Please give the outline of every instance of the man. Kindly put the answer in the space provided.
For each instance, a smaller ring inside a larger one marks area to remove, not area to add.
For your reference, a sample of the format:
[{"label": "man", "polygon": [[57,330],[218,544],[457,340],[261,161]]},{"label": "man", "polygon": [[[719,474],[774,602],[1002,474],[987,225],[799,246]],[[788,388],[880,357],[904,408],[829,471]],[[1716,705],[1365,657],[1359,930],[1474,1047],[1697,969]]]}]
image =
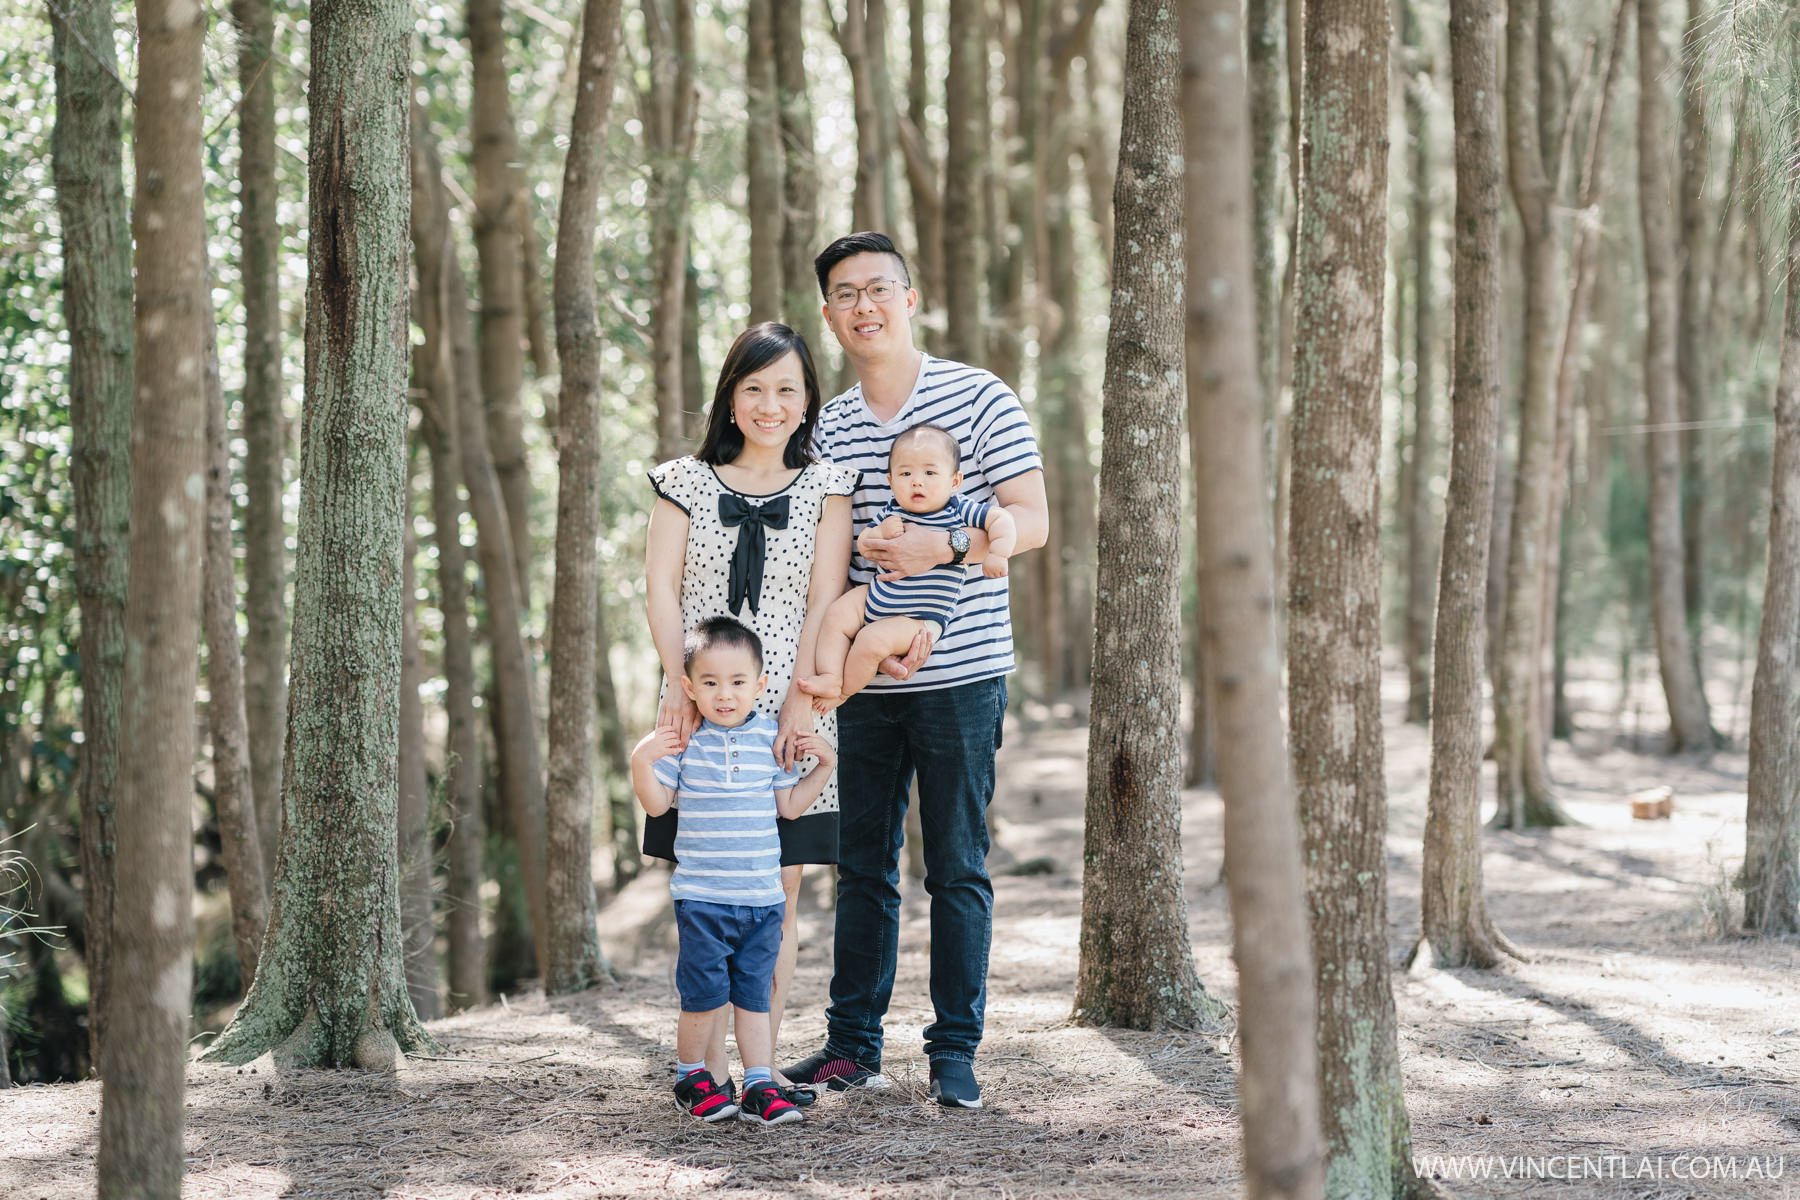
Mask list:
[{"label": "man", "polygon": [[[789,1080],[832,1087],[882,1086],[883,1022],[894,985],[900,902],[898,864],[911,779],[916,771],[931,923],[930,992],[937,1019],[924,1032],[932,1098],[949,1108],[980,1108],[982,1099],[972,1066],[982,1032],[994,893],[984,865],[989,845],[985,819],[1006,702],[1005,677],[1014,666],[1006,581],[970,571],[955,618],[933,647],[922,633],[904,662],[888,659],[883,676],[839,707],[840,848],[833,973],[825,1049],[784,1071]],[[923,422],[954,433],[962,454],[963,496],[1003,506],[1016,524],[1016,553],[1043,546],[1049,527],[1041,460],[1022,406],[1010,387],[986,370],[928,356],[914,346],[911,322],[919,303],[904,259],[887,236],[866,231],[839,238],[815,259],[825,321],[841,344],[859,382],[822,411],[814,442],[822,457],[863,472],[851,509],[859,537],[851,572],[854,583],[919,574],[944,563],[979,564],[988,549],[984,531],[907,525],[898,538],[874,536],[872,518],[891,497],[886,478],[889,449],[896,436]]]}]

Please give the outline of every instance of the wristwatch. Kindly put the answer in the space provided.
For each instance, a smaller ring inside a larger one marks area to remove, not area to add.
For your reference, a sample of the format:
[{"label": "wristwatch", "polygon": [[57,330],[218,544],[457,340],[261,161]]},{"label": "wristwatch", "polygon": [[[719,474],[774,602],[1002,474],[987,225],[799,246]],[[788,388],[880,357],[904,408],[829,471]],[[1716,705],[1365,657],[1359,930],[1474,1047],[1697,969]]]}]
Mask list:
[{"label": "wristwatch", "polygon": [[949,531],[948,536],[952,556],[949,565],[954,566],[962,566],[971,547],[971,539],[967,530],[962,528],[956,528]]}]

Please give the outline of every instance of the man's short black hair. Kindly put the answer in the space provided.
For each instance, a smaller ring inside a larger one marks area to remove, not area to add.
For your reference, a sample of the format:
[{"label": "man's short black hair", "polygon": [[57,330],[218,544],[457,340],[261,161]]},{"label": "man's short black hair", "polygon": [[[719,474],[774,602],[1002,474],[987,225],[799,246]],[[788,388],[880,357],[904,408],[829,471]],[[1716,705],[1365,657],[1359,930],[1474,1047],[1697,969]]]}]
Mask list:
[{"label": "man's short black hair", "polygon": [[905,442],[913,441],[935,434],[950,450],[952,471],[960,470],[961,447],[956,437],[948,430],[938,425],[927,422],[920,422],[909,427],[896,437],[890,447],[889,466],[891,472],[894,452]]},{"label": "man's short black hair", "polygon": [[740,622],[728,616],[720,615],[701,620],[684,640],[683,671],[690,674],[697,654],[717,648],[732,647],[748,650],[754,657],[759,674],[763,664],[763,654],[761,642],[755,632]]},{"label": "man's short black hair", "polygon": [[910,288],[910,273],[905,258],[888,235],[873,231],[862,231],[843,236],[830,243],[815,259],[814,266],[822,296],[827,294],[830,272],[837,264],[850,257],[864,253],[877,253],[892,256],[899,265],[902,284]]}]

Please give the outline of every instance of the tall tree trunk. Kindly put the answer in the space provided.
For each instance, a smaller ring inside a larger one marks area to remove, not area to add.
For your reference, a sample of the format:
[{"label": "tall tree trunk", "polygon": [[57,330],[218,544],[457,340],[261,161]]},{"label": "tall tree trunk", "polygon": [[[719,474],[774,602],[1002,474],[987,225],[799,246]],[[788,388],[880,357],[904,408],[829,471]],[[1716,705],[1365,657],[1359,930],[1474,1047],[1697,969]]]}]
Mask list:
[{"label": "tall tree trunk", "polygon": [[629,769],[628,735],[621,716],[610,661],[610,643],[604,600],[598,600],[595,611],[596,645],[595,695],[600,731],[601,760],[611,774],[604,788],[607,800],[615,888],[621,888],[639,875],[643,867],[638,838],[637,813],[639,809],[628,785]]},{"label": "tall tree trunk", "polygon": [[1279,170],[1283,123],[1284,53],[1284,6],[1280,0],[1246,0],[1244,14],[1248,67],[1251,174],[1251,208],[1258,384],[1265,408],[1263,429],[1266,455],[1272,446],[1280,389],[1280,282],[1276,267],[1276,241],[1283,208],[1283,181]]},{"label": "tall tree trunk", "polygon": [[1745,865],[1742,880],[1745,897],[1744,928],[1767,935],[1800,932],[1800,284],[1800,208],[1789,215],[1788,282],[1779,379],[1775,399],[1775,435],[1766,575],[1751,708]]},{"label": "tall tree trunk", "polygon": [[[1134,1028],[1191,1027],[1223,1010],[1198,979],[1188,938],[1180,852],[1179,654],[1180,527],[1168,509],[1180,492],[1180,442],[1183,405],[1181,124],[1178,104],[1179,32],[1176,11],[1159,0],[1132,0],[1127,31],[1123,122],[1115,205],[1120,247],[1136,247],[1116,257],[1104,396],[1099,557],[1101,578],[1133,583],[1102,590],[1097,613],[1088,766],[1083,898],[1075,1014],[1084,1023]],[[1142,720],[1147,711],[1166,719]]]},{"label": "tall tree trunk", "polygon": [[1486,911],[1481,851],[1482,721],[1486,599],[1503,365],[1500,358],[1502,161],[1496,35],[1498,16],[1494,0],[1455,0],[1449,13],[1456,172],[1451,458],[1436,605],[1428,806],[1421,873],[1421,930],[1440,967],[1495,967],[1506,944]]},{"label": "tall tree trunk", "polygon": [[419,696],[421,674],[415,575],[416,542],[413,530],[409,479],[403,519],[403,542],[401,562],[402,614],[397,771],[398,792],[396,849],[400,892],[400,925],[403,932],[404,973],[414,1011],[422,1021],[436,1019],[441,1013],[438,995],[432,881],[432,851],[429,825],[431,797],[426,763],[422,705]]},{"label": "tall tree trunk", "polygon": [[247,988],[255,978],[267,916],[267,886],[259,836],[248,745],[244,670],[237,629],[237,592],[233,553],[229,434],[209,291],[206,309],[205,386],[207,452],[202,622],[207,651],[208,722],[212,745],[214,800],[231,908],[232,933],[242,979]]},{"label": "tall tree trunk", "polygon": [[1322,1196],[1323,1160],[1316,1061],[1295,1051],[1313,1035],[1316,1020],[1299,831],[1280,724],[1269,506],[1266,501],[1264,418],[1258,375],[1262,349],[1256,337],[1251,133],[1236,0],[1204,0],[1182,8],[1186,242],[1186,339],[1189,436],[1196,487],[1202,618],[1220,741],[1217,767],[1224,814],[1226,873],[1230,887],[1243,1061],[1240,1095],[1247,1197],[1257,1200],[1298,1200]]},{"label": "tall tree trunk", "polygon": [[689,183],[694,145],[698,92],[694,76],[694,0],[642,0],[651,67],[650,87],[639,94],[639,109],[650,166],[649,196],[653,290],[650,333],[657,414],[657,457],[666,462],[689,449],[683,413],[685,393],[681,361],[689,252]]},{"label": "tall tree trunk", "polygon": [[1329,1195],[1399,1196],[1419,1188],[1410,1161],[1410,1135],[1398,1066],[1396,1018],[1388,970],[1385,837],[1387,822],[1380,706],[1379,466],[1383,293],[1386,269],[1388,22],[1385,0],[1313,0],[1305,17],[1298,245],[1288,645],[1291,744],[1305,843],[1319,1009],[1318,1045]]},{"label": "tall tree trunk", "polygon": [[943,214],[943,284],[948,321],[943,352],[951,359],[980,364],[986,362],[986,233],[983,215],[983,193],[988,154],[983,121],[987,100],[987,40],[983,3],[969,2],[950,5],[949,22],[950,61],[946,87],[947,143]]},{"label": "tall tree trunk", "polygon": [[1555,463],[1556,363],[1563,278],[1558,233],[1552,223],[1557,184],[1545,166],[1540,101],[1545,100],[1538,45],[1538,22],[1549,19],[1550,5],[1529,0],[1509,5],[1507,13],[1506,115],[1509,179],[1523,237],[1524,313],[1519,434],[1507,540],[1505,597],[1494,683],[1497,828],[1566,824],[1567,818],[1550,789],[1540,706],[1542,694],[1542,606],[1546,579],[1544,549]]},{"label": "tall tree trunk", "polygon": [[905,158],[915,231],[913,262],[916,287],[920,287],[923,305],[928,311],[940,309],[944,303],[941,168],[931,151],[928,140],[930,103],[926,19],[927,0],[908,0],[909,54],[906,121],[899,124],[899,138]]},{"label": "tall tree trunk", "polygon": [[816,229],[819,177],[814,155],[814,129],[804,55],[807,20],[804,0],[773,0],[776,81],[784,162],[783,220],[780,240],[784,282],[783,309],[785,322],[806,340],[816,359],[822,354],[821,329],[821,296],[812,266]]},{"label": "tall tree trunk", "polygon": [[603,182],[604,138],[617,66],[621,0],[588,0],[584,7],[581,78],[565,164],[554,277],[557,348],[562,367],[559,410],[555,596],[553,605],[549,775],[546,796],[548,819],[548,960],[545,990],[554,994],[588,989],[611,973],[599,946],[592,868],[593,724],[596,637],[598,508],[600,484],[600,338],[593,264],[596,206]]},{"label": "tall tree trunk", "polygon": [[206,1053],[214,1060],[243,1063],[272,1048],[285,1068],[350,1065],[391,1070],[401,1050],[431,1044],[414,1015],[404,973],[396,859],[398,699],[401,661],[401,543],[405,499],[406,267],[408,200],[406,191],[409,22],[406,6],[392,2],[353,9],[327,3],[311,9],[308,176],[309,211],[306,394],[303,412],[293,660],[281,857],[258,979],[229,1027]]},{"label": "tall tree trunk", "polygon": [[1680,190],[1678,208],[1680,228],[1679,309],[1676,352],[1680,419],[1685,426],[1681,440],[1684,607],[1692,639],[1701,639],[1705,613],[1704,567],[1706,478],[1705,463],[1708,373],[1705,337],[1709,303],[1706,292],[1711,254],[1706,196],[1710,149],[1705,120],[1704,47],[1706,14],[1704,0],[1687,0],[1680,63]]},{"label": "tall tree trunk", "polygon": [[780,113],[776,82],[774,0],[748,0],[746,20],[748,33],[745,52],[746,105],[745,136],[750,285],[748,322],[755,323],[780,319],[784,291],[782,250],[783,157],[772,151],[780,139]]},{"label": "tall tree trunk", "polygon": [[858,230],[890,231],[894,217],[888,206],[891,141],[884,138],[883,110],[892,102],[885,85],[886,25],[886,0],[847,0],[845,20],[837,28],[838,40],[851,76],[857,152],[851,224]]},{"label": "tall tree trunk", "polygon": [[481,731],[474,705],[476,690],[468,603],[467,556],[460,537],[462,468],[455,363],[474,361],[473,345],[452,349],[451,304],[466,306],[466,294],[449,229],[436,150],[418,105],[411,106],[411,230],[418,281],[419,321],[425,338],[418,354],[424,369],[421,430],[428,448],[442,634],[447,736],[442,790],[449,806],[445,908],[447,990],[451,1010],[478,1005],[485,999],[486,952],[481,926],[481,887],[485,826],[481,796]]},{"label": "tall tree trunk", "polygon": [[1017,11],[1017,35],[1008,42],[1006,22],[999,21],[997,39],[1007,60],[1006,83],[1012,127],[1000,131],[991,160],[996,210],[1005,214],[990,221],[992,254],[990,274],[992,325],[989,339],[987,367],[1016,387],[1023,385],[1026,330],[1033,316],[1026,303],[1027,280],[1032,274],[1040,243],[1041,195],[1037,167],[1044,112],[1044,0],[1010,0],[1006,7]]},{"label": "tall tree trunk", "polygon": [[132,522],[130,535],[116,836],[131,851],[117,862],[113,953],[101,1066],[104,1083],[97,1174],[101,1196],[169,1200],[180,1195],[185,1051],[189,1020],[193,939],[190,813],[204,520],[202,480],[206,462],[204,368],[209,302],[201,144],[203,8],[157,0],[141,0],[137,7],[138,77],[134,129],[136,277],[145,284],[136,296],[131,511],[156,517]]},{"label": "tall tree trunk", "polygon": [[1675,241],[1671,227],[1667,105],[1662,88],[1667,66],[1660,25],[1662,0],[1638,0],[1639,89],[1638,132],[1638,181],[1645,262],[1646,316],[1644,371],[1648,452],[1650,464],[1649,523],[1652,615],[1663,687],[1670,715],[1669,752],[1710,752],[1715,740],[1687,621],[1683,591],[1680,436],[1673,428],[1680,422],[1677,388],[1678,285]]},{"label": "tall tree trunk", "polygon": [[112,7],[89,0],[65,8],[51,4],[57,105],[52,145],[52,165],[63,247],[63,310],[70,341],[71,488],[75,521],[74,571],[81,630],[79,648],[81,689],[80,858],[83,882],[84,949],[89,999],[89,1062],[100,1064],[110,979],[120,743],[131,478],[133,343],[132,243],[122,177],[121,94],[118,87]]},{"label": "tall tree trunk", "polygon": [[531,482],[525,457],[521,395],[526,338],[519,214],[526,200],[519,166],[522,157],[510,106],[503,0],[468,0],[466,11],[472,66],[470,116],[475,182],[475,210],[472,221],[478,258],[481,317],[479,325],[480,381],[494,466],[505,501],[521,606],[529,610],[531,543],[530,511]]},{"label": "tall tree trunk", "polygon": [[1436,399],[1433,364],[1437,334],[1432,277],[1431,128],[1426,101],[1431,85],[1431,62],[1423,43],[1415,0],[1401,0],[1402,36],[1407,55],[1404,106],[1411,151],[1410,257],[1412,261],[1411,326],[1414,369],[1410,410],[1412,417],[1408,502],[1401,516],[1405,524],[1406,566],[1404,654],[1408,672],[1407,721],[1426,724],[1430,710],[1432,615],[1438,550],[1430,487],[1436,455]]},{"label": "tall tree trunk", "polygon": [[283,411],[279,196],[276,175],[274,21],[271,0],[232,0],[231,13],[238,30],[237,61],[241,95],[238,106],[240,271],[244,306],[243,462],[246,635],[243,666],[251,775],[262,861],[269,868],[276,862],[279,835],[287,691],[286,526],[283,507],[287,426]]},{"label": "tall tree trunk", "polygon": [[526,337],[533,373],[537,379],[544,379],[557,372],[553,348],[553,340],[548,328],[549,323],[542,268],[544,248],[538,235],[530,190],[522,185],[520,203],[514,207],[519,228],[521,269]]}]

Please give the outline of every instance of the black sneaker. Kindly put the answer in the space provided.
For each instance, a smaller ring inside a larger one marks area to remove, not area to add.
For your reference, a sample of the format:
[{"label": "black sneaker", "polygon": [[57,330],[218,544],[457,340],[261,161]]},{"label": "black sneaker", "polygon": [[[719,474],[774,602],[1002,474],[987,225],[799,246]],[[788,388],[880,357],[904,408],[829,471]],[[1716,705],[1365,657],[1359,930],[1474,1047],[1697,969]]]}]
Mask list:
[{"label": "black sneaker", "polygon": [[929,1092],[930,1098],[945,1107],[972,1109],[980,1109],[982,1105],[980,1089],[970,1064],[958,1060],[938,1059],[931,1062]]},{"label": "black sneaker", "polygon": [[854,1087],[875,1090],[887,1089],[890,1085],[877,1067],[870,1067],[827,1051],[823,1050],[783,1069],[783,1075],[794,1084],[809,1084],[817,1087],[822,1085],[834,1091],[844,1091]]},{"label": "black sneaker", "polygon": [[804,1116],[798,1107],[782,1097],[778,1088],[770,1082],[759,1081],[746,1086],[741,1106],[737,1113],[738,1119],[768,1125],[802,1121]]},{"label": "black sneaker", "polygon": [[691,1073],[676,1082],[674,1088],[675,1097],[684,1110],[696,1118],[711,1123],[727,1119],[739,1113],[739,1105],[725,1092],[721,1090],[708,1072],[701,1070]]}]

